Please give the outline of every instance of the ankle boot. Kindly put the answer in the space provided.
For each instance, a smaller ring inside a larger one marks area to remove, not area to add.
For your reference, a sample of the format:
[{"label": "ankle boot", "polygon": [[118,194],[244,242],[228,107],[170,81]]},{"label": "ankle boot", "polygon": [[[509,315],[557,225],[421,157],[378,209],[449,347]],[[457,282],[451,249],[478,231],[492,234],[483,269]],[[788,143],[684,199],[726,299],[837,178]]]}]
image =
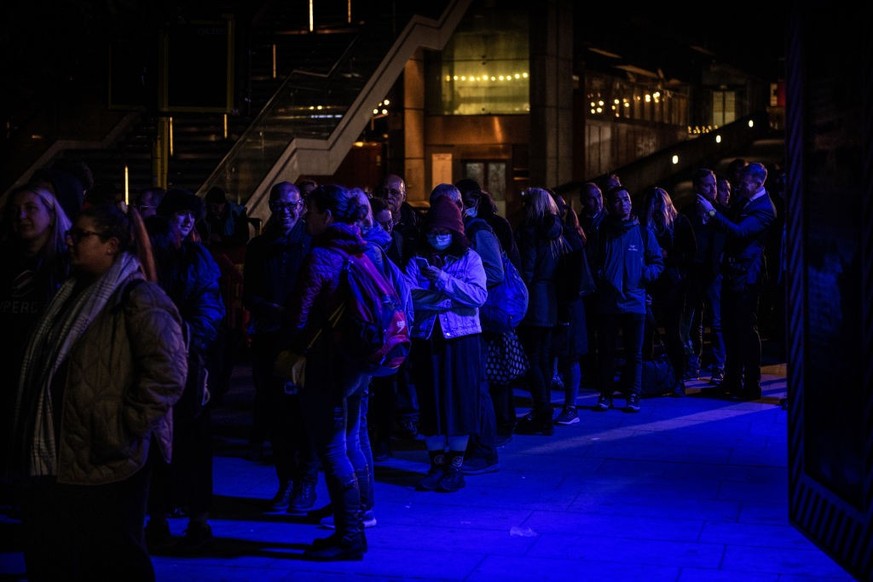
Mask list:
[{"label": "ankle boot", "polygon": [[465,480],[462,471],[464,456],[464,452],[450,451],[448,454],[448,460],[444,473],[437,486],[437,490],[441,492],[453,492],[457,491],[465,486]]},{"label": "ankle boot", "polygon": [[443,451],[427,451],[430,457],[431,465],[428,472],[417,484],[417,489],[425,491],[433,491],[437,489],[440,480],[443,476],[447,460],[446,455]]},{"label": "ankle boot", "polygon": [[360,492],[356,479],[343,486],[336,501],[337,505],[335,512],[336,533],[328,538],[323,542],[315,542],[304,552],[304,556],[310,560],[323,561],[333,561],[362,560],[367,547],[363,524],[363,511],[361,507]]},{"label": "ankle boot", "polygon": [[548,412],[544,411],[536,412],[531,412],[520,420],[517,424],[515,430],[516,434],[529,435],[537,435],[552,436],[554,429],[550,408]]}]

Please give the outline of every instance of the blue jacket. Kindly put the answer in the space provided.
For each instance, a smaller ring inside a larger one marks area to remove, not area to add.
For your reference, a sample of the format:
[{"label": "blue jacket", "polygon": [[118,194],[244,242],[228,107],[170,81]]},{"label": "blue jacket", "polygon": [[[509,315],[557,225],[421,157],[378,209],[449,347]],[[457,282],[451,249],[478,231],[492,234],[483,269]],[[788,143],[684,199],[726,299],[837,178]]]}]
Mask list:
[{"label": "blue jacket", "polygon": [[600,312],[612,314],[621,313],[646,314],[646,286],[656,280],[662,273],[664,266],[661,250],[654,233],[651,229],[642,227],[636,218],[624,221],[609,216],[601,225],[594,266],[598,283],[598,307]]},{"label": "blue jacket", "polygon": [[481,333],[478,309],[487,300],[486,277],[481,258],[474,250],[468,249],[461,258],[446,254],[446,261],[439,279],[433,283],[421,274],[416,260],[410,260],[406,268],[406,274],[412,293],[414,312],[414,320],[410,335],[414,338],[427,339],[431,336],[438,317],[443,338],[449,339],[474,334]]}]

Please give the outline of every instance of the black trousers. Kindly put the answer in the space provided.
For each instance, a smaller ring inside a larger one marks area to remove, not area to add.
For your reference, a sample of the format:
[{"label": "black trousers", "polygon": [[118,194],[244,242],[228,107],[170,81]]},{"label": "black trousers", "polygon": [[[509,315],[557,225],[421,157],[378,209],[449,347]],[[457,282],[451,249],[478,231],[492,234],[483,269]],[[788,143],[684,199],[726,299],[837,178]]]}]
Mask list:
[{"label": "black trousers", "polygon": [[127,479],[117,483],[95,486],[57,484],[54,478],[36,478],[28,480],[21,490],[22,527],[25,562],[30,582],[69,580],[94,581],[99,580],[152,581],[156,578],[143,538],[143,532],[151,462]]}]

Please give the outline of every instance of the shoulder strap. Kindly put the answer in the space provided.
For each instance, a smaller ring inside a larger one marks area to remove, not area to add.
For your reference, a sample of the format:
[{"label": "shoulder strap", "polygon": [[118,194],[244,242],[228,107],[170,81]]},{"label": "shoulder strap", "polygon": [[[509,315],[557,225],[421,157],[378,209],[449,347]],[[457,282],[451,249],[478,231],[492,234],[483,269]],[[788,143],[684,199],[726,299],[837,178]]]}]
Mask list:
[{"label": "shoulder strap", "polygon": [[470,240],[475,234],[481,230],[486,230],[493,233],[493,229],[488,222],[481,218],[476,217],[470,220],[465,227],[465,233]]}]

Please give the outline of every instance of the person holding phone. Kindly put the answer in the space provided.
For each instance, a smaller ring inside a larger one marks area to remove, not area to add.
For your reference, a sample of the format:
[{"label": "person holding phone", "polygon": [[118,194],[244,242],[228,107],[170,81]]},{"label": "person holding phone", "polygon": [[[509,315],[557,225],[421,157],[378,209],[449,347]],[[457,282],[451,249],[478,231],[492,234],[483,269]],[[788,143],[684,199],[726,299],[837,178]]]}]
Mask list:
[{"label": "person holding phone", "polygon": [[470,434],[478,430],[480,384],[486,382],[480,339],[481,329],[478,310],[487,298],[486,277],[481,258],[470,246],[465,236],[460,207],[453,200],[461,196],[451,184],[441,184],[434,190],[453,189],[455,196],[431,196],[432,205],[425,219],[424,238],[415,256],[407,263],[406,274],[411,288],[414,310],[414,319],[410,335],[413,339],[412,369],[420,407],[420,432],[424,437],[430,460],[429,472],[417,483],[418,490],[452,492],[461,489],[465,485],[462,467]]}]

